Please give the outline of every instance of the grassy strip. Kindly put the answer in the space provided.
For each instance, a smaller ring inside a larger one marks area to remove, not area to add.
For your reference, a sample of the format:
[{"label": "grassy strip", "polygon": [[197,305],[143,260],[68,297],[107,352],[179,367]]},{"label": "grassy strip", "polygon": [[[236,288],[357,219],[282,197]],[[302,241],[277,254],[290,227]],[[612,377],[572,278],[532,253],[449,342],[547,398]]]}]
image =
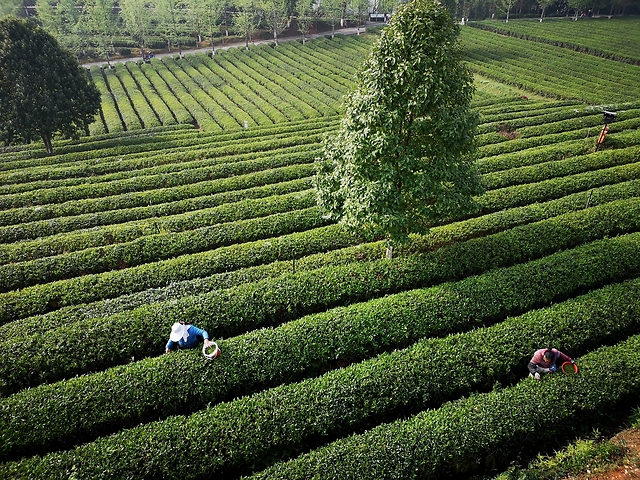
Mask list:
[{"label": "grassy strip", "polygon": [[[184,171],[158,174],[92,184],[85,184],[69,187],[50,188],[14,194],[3,195],[0,199],[0,209],[5,209],[52,203],[61,203],[66,201],[117,195],[121,194],[168,187],[186,185],[218,178],[222,178],[290,165],[297,163],[306,163],[310,160],[304,155],[300,155],[301,158],[282,156],[275,154],[264,158],[226,163],[219,163],[212,166],[190,169]],[[305,136],[306,143],[317,143],[321,140],[322,134]],[[308,148],[298,139],[287,143],[303,150]],[[283,142],[278,142],[277,149],[288,145]],[[248,146],[252,151],[255,146]]]},{"label": "grassy strip", "polygon": [[[538,23],[534,24],[530,22],[517,22],[506,26],[480,22],[472,22],[471,26],[502,35],[507,35],[525,40],[543,43],[626,63],[640,65],[640,57],[637,50],[630,43],[629,29],[637,29],[637,23],[610,25],[598,32],[591,24],[588,35],[582,27],[578,35],[574,32],[567,32],[567,28],[574,27],[556,19],[552,19],[543,25],[544,31]],[[624,19],[617,19],[613,22],[619,22]],[[571,33],[567,41],[567,33]],[[613,20],[608,19],[607,25]],[[619,36],[622,31],[625,35]]]},{"label": "grassy strip", "polygon": [[219,224],[231,222],[244,221],[275,214],[310,208],[316,204],[315,196],[311,190],[229,203],[202,210],[159,218],[110,226],[97,230],[76,232],[0,246],[0,264],[22,262],[42,257],[48,257],[91,248],[134,241],[143,236],[191,231],[196,238],[201,228],[217,225],[217,229],[223,228]]},{"label": "grassy strip", "polygon": [[[239,140],[208,142],[204,140],[197,144],[179,149],[170,149],[146,152],[142,155],[134,155],[114,157],[104,157],[97,161],[79,162],[70,165],[66,164],[58,168],[46,167],[26,168],[20,171],[20,176],[13,173],[5,180],[17,180],[0,186],[0,194],[16,194],[34,190],[76,186],[88,183],[103,183],[136,177],[170,173],[213,166],[223,163],[231,163],[243,160],[254,160],[277,154],[298,153],[307,150],[318,149],[317,145],[308,143],[299,137],[286,133],[244,142],[242,149],[235,145]],[[302,130],[307,134],[307,138],[315,134],[324,134],[333,127],[322,127]]]},{"label": "grassy strip", "polygon": [[[203,226],[260,216],[290,210],[297,207],[291,204],[291,195],[282,199],[268,199],[250,203],[254,207],[244,207],[244,203],[193,213],[174,216],[169,219],[155,219],[151,222],[136,223],[131,225],[112,227],[101,230],[19,243],[11,246],[0,246],[0,264],[22,262],[42,257],[56,255],[106,245],[132,241],[139,237],[168,231],[172,232],[196,229]],[[632,163],[640,159],[640,147],[631,147],[618,150],[607,150],[562,160],[553,160],[541,164],[487,174],[482,178],[487,189],[496,189],[519,184],[534,183],[550,178],[559,177]],[[309,194],[303,201],[298,198],[297,208],[306,208],[312,206],[313,198]],[[220,210],[226,211],[228,215],[221,217]],[[82,267],[85,272],[91,271]]]},{"label": "grassy strip", "polygon": [[[224,194],[234,195],[240,190],[267,186],[299,179],[312,176],[316,167],[311,163],[276,168],[220,179],[198,182],[182,186],[163,188],[108,197],[65,202],[61,204],[38,206],[34,208],[21,208],[0,212],[0,223],[9,225],[0,227],[0,238],[8,240],[28,238],[41,232],[53,234],[84,227],[82,225],[90,227],[125,221],[132,219],[145,218],[167,212],[181,213],[186,210],[171,210],[178,205],[199,205],[200,197]],[[78,224],[74,218],[63,218],[71,216],[82,216]],[[139,208],[149,208],[141,213]],[[167,208],[166,203],[174,203]]]},{"label": "grassy strip", "polygon": [[[329,308],[404,290],[426,286],[526,261],[608,236],[637,231],[640,227],[640,197],[630,200],[620,201],[557,217],[481,238],[447,246],[430,253],[401,258],[326,268],[287,275],[212,293],[144,307],[103,319],[91,319],[26,338],[5,339],[0,357],[0,392],[6,395],[25,387],[58,380],[80,373],[100,370],[115,365],[129,362],[131,358],[156,355],[162,348],[163,341],[168,323],[182,319],[190,319],[219,338],[235,335],[257,328],[277,324]],[[114,337],[113,332],[128,331],[126,337]],[[428,240],[415,246],[428,251]]]},{"label": "grassy strip", "polygon": [[[286,385],[199,412],[188,417],[180,416],[130,429],[79,447],[69,452],[51,454],[4,465],[6,473],[32,476],[46,474],[53,478],[63,477],[73,465],[77,474],[87,478],[122,476],[132,478],[208,478],[212,473],[229,477],[266,466],[274,460],[296,454],[317,442],[330,440],[409,413],[432,407],[476,389],[487,390],[497,381],[512,381],[526,374],[526,362],[540,342],[572,346],[572,354],[587,351],[596,343],[613,342],[639,330],[640,311],[627,308],[640,291],[640,283],[636,281],[598,291],[548,309],[530,312],[492,327],[442,339],[424,340],[412,347],[296,384]],[[406,450],[387,449],[389,436],[374,433],[436,415],[448,430],[459,421],[467,427],[487,428],[488,418],[513,418],[511,412],[536,412],[543,398],[524,411],[517,409],[519,395],[507,396],[528,385],[528,392],[539,394],[543,387],[539,382],[529,380],[513,387],[443,405],[439,410],[425,412],[409,420],[379,427],[357,439],[377,442],[357,455],[352,452],[339,457],[345,465],[325,477],[332,479],[337,472],[354,472],[348,478],[382,478],[380,468],[398,471],[421,459],[425,467],[437,470],[429,462],[452,462],[451,466],[465,472],[474,462],[464,453],[470,442],[459,442],[468,435],[439,432],[438,440],[447,443],[451,450],[434,449],[431,455],[413,455],[394,462],[372,461],[378,455],[404,456]],[[626,367],[625,372],[615,371],[608,378],[620,382],[615,388],[601,390],[601,382],[593,382],[593,375],[607,370],[587,358],[579,359],[584,373],[573,379],[559,375],[545,381],[546,389],[558,388],[565,394],[578,383],[584,388],[583,376],[591,379],[589,387],[613,404],[623,394],[639,391],[640,358],[636,355],[640,337],[633,337],[622,345],[597,352],[612,363],[606,366]],[[328,466],[314,464],[323,460],[331,462],[325,455],[334,448],[358,448],[351,437],[274,468],[266,474],[269,478],[314,478]],[[516,436],[520,431],[514,424],[503,423],[483,432],[483,440],[491,444],[499,438]],[[470,404],[478,410],[484,398],[498,395],[504,403],[500,409],[482,408],[481,413],[472,414],[473,407],[449,419],[452,410]],[[584,405],[594,394],[577,397],[573,391],[561,405],[572,411]],[[371,471],[361,464],[363,456],[372,457]],[[606,352],[611,351],[627,361],[632,352],[636,361],[625,362]],[[419,433],[429,436],[438,425]],[[549,414],[562,424],[562,414]],[[550,423],[546,418],[533,423],[537,425]],[[406,435],[404,441],[415,441],[412,435]],[[428,442],[418,443],[427,451]],[[454,453],[455,464],[446,454]],[[403,474],[392,478],[409,478]],[[611,388],[605,378],[604,386]]]},{"label": "grassy strip", "polygon": [[[281,182],[269,183],[259,186],[227,191],[153,205],[109,210],[98,213],[90,213],[56,218],[54,222],[47,220],[41,220],[15,225],[0,227],[0,243],[11,243],[20,240],[37,239],[41,237],[63,237],[67,235],[84,235],[74,231],[104,226],[101,232],[118,224],[131,222],[144,223],[158,223],[160,217],[167,217],[192,214],[197,211],[219,207],[226,204],[230,204],[278,195],[285,195],[296,192],[300,192],[311,188],[311,176],[287,181],[281,172],[271,172],[273,177],[284,178]],[[311,173],[311,168],[300,166],[300,174]],[[20,247],[7,245],[0,248],[10,250]],[[54,242],[57,240],[49,238],[46,242]],[[88,235],[101,235],[97,231]],[[296,174],[293,170],[289,174]],[[269,181],[262,176],[263,180]]]},{"label": "grassy strip", "polygon": [[[495,189],[528,183],[536,183],[547,179],[579,174],[585,172],[595,172],[602,169],[639,162],[640,156],[640,146],[630,146],[627,148],[602,151],[577,156],[561,160],[553,160],[535,165],[529,165],[484,175],[483,182],[487,189]],[[640,134],[637,139],[640,140]]]},{"label": "grassy strip", "polygon": [[[94,275],[32,287],[16,292],[0,295],[0,323],[5,323],[9,320],[54,310],[60,307],[110,298],[191,278],[212,275],[221,271],[221,265],[225,265],[224,271],[281,260],[298,258],[321,251],[331,250],[353,244],[357,240],[335,227],[330,227],[319,232],[306,232],[270,241],[268,251],[264,242],[231,247],[205,254],[192,255],[126,270]],[[548,197],[557,198],[572,192],[618,182],[626,178],[639,178],[638,166],[625,166],[605,172],[601,171],[532,185],[523,186],[524,193],[517,187],[511,187],[486,194],[487,212],[498,211],[510,206],[527,205],[537,201],[543,201]],[[585,205],[589,199],[585,194]],[[463,231],[468,227],[461,225]],[[518,225],[524,221],[515,221]],[[500,227],[493,227],[496,232]],[[514,224],[512,219],[509,225]]]},{"label": "grassy strip", "polygon": [[95,274],[147,264],[178,257],[182,255],[199,253],[230,245],[235,245],[315,229],[326,225],[329,221],[323,217],[319,207],[313,206],[304,209],[271,214],[267,216],[203,227],[183,232],[149,235],[138,238],[130,242],[91,248],[80,251],[0,266],[0,292],[6,292],[17,289],[90,274]]},{"label": "grassy strip", "polygon": [[148,128],[141,131],[110,134],[103,139],[91,137],[84,137],[65,148],[60,148],[52,157],[43,154],[41,158],[32,154],[28,157],[14,160],[7,154],[0,154],[0,159],[5,159],[0,165],[2,175],[17,176],[16,180],[22,178],[20,171],[24,169],[40,171],[44,167],[53,165],[55,169],[65,167],[88,166],[97,159],[115,162],[122,156],[126,155],[129,160],[135,158],[141,162],[146,155],[153,155],[159,157],[153,160],[159,164],[163,161],[158,154],[169,154],[169,160],[164,160],[165,163],[171,162],[176,153],[197,151],[203,145],[207,148],[217,147],[235,144],[237,148],[242,146],[238,140],[258,140],[267,136],[288,134],[295,136],[308,129],[329,128],[336,125],[339,119],[334,117],[331,118],[319,118],[271,126],[266,126],[215,134],[201,132],[188,125],[176,125],[172,127]]}]

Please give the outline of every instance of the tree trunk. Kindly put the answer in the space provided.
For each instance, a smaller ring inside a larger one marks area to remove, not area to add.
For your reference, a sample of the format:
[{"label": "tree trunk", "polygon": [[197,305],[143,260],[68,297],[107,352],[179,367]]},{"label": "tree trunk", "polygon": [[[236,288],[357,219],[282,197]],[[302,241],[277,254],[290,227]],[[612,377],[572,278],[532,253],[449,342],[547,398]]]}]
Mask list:
[{"label": "tree trunk", "polygon": [[52,138],[51,134],[42,134],[42,137],[45,148],[48,154],[50,154],[50,155],[54,153],[52,143]]}]

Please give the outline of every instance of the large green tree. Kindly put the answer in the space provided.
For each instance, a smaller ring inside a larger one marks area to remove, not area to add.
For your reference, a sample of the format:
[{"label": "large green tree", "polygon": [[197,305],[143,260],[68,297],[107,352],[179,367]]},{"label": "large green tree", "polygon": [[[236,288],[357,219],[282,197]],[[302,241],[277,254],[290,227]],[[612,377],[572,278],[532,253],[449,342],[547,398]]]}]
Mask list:
[{"label": "large green tree", "polygon": [[408,240],[410,233],[425,234],[433,223],[458,216],[473,206],[473,196],[481,191],[481,180],[475,169],[475,144],[474,139],[477,117],[469,108],[474,89],[472,75],[461,59],[461,48],[456,40],[459,30],[445,6],[434,0],[413,0],[398,8],[357,74],[355,88],[345,97],[346,111],[337,134],[324,140],[323,155],[315,181],[318,203],[331,218],[337,219],[348,228],[369,238],[387,238],[391,243]]},{"label": "large green tree", "polygon": [[86,69],[82,68],[72,54],[61,47],[54,37],[32,22],[11,17],[7,17],[0,22],[0,140],[6,145],[33,141],[38,138],[42,139],[48,152],[53,154],[52,139],[57,133],[67,137],[76,137],[79,131],[88,133],[88,125],[93,122],[100,107],[100,95],[97,89],[90,81]]}]

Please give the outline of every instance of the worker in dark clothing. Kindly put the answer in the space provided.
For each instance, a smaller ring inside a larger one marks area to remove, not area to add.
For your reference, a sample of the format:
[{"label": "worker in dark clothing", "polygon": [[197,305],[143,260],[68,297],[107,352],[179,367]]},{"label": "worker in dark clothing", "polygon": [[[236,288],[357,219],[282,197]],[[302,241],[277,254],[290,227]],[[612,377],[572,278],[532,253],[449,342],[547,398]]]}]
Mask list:
[{"label": "worker in dark clothing", "polygon": [[560,351],[554,348],[545,348],[536,351],[530,361],[528,367],[530,374],[529,376],[540,380],[540,375],[544,373],[554,373],[557,369],[561,367],[563,363],[568,362],[575,365],[575,361],[567,355]]}]

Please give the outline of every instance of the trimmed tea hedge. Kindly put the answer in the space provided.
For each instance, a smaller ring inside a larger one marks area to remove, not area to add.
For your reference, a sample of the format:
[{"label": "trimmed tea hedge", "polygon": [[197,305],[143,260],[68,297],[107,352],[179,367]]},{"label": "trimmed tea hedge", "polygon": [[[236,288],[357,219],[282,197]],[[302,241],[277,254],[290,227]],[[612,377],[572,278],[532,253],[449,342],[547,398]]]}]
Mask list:
[{"label": "trimmed tea hedge", "polygon": [[[336,366],[365,359],[379,351],[403,347],[422,338],[438,336],[489,324],[518,313],[572,296],[579,292],[640,274],[640,233],[597,242],[549,256],[539,260],[424,290],[415,290],[310,316],[274,329],[260,330],[221,342],[225,351],[224,359],[213,367],[196,354],[185,360],[180,358],[184,352],[135,363],[92,375],[82,376],[59,383],[25,390],[0,402],[0,412],[13,412],[10,417],[0,417],[0,457],[31,454],[81,443],[107,433],[174,414],[190,412],[264,388],[293,382]],[[611,304],[625,305],[630,295],[639,294],[640,281],[628,285],[629,293],[607,294],[609,310],[616,311]],[[588,338],[581,329],[580,342],[599,342],[604,338],[591,329]],[[211,381],[216,387],[210,389],[184,390],[184,384],[197,385]],[[92,408],[88,412],[84,403],[85,398],[92,398]],[[628,325],[619,319],[616,327],[624,332]],[[575,353],[578,344],[563,340]],[[598,326],[612,336],[607,325]],[[492,342],[504,336],[491,334]],[[449,369],[439,362],[439,369],[445,372]],[[603,298],[603,294],[596,294],[597,302]],[[179,375],[180,383],[171,381]],[[508,350],[506,344],[499,348]]]},{"label": "trimmed tea hedge", "polygon": [[[198,412],[188,417],[180,416],[126,430],[63,453],[55,453],[0,466],[0,472],[43,478],[62,478],[71,472],[83,478],[209,478],[214,474],[231,476],[257,469],[282,456],[295,454],[318,442],[370,427],[372,421],[390,420],[399,415],[427,408],[473,389],[489,390],[496,381],[512,380],[526,375],[526,361],[540,344],[572,345],[576,352],[584,352],[600,341],[615,341],[640,328],[638,305],[630,309],[629,304],[640,292],[640,281],[606,289],[541,311],[534,311],[491,328],[440,340],[426,340],[405,351],[384,354],[373,360],[297,384],[287,385]],[[344,467],[353,466],[353,478],[380,478],[379,455],[404,456],[407,448],[421,446],[408,457],[384,466],[391,471],[403,471],[407,464],[422,461],[421,475],[439,472],[446,465],[448,471],[464,472],[474,467],[474,457],[467,452],[469,445],[481,446],[483,452],[491,452],[497,441],[514,440],[525,431],[534,437],[547,427],[557,431],[566,419],[624,399],[629,394],[640,393],[640,335],[617,346],[605,348],[578,360],[583,372],[574,378],[556,375],[542,383],[529,379],[513,387],[443,405],[439,410],[425,411],[412,419],[374,428],[370,433],[342,440],[267,471],[268,478],[310,478],[329,471],[314,462],[335,462],[326,455],[338,448],[347,449],[355,441],[372,443],[358,455],[344,455]],[[438,428],[437,424],[419,433],[439,442],[419,441],[408,430],[393,440],[409,444],[399,452],[388,448],[389,432],[429,418],[449,430],[458,426],[483,435],[483,443],[469,431],[450,432],[446,437],[431,437]],[[372,459],[371,473],[361,477],[363,455]],[[499,398],[503,408],[492,408],[482,402]],[[547,389],[554,401],[540,416],[540,407],[548,405]],[[506,442],[511,455],[519,442]],[[521,400],[526,399],[531,405],[521,410]],[[332,478],[344,468],[330,470]],[[446,442],[448,448],[440,451],[440,442]]]},{"label": "trimmed tea hedge", "polygon": [[[293,271],[302,271],[332,265],[340,265],[356,260],[377,259],[382,256],[384,247],[381,243],[372,243],[336,250],[323,254],[315,254],[293,261],[278,261],[260,266],[244,268],[211,276],[172,283],[165,287],[151,289],[89,304],[65,307],[44,315],[14,321],[9,324],[0,325],[0,336],[8,335],[18,331],[23,335],[28,335],[78,320],[108,316],[146,304],[155,303],[177,298],[187,295],[195,295],[222,288],[229,288],[240,284],[259,281],[266,278],[271,278]],[[430,233],[430,248],[434,249],[441,245],[503,230],[508,226],[514,226],[532,222],[569,212],[583,209],[587,203],[592,206],[640,195],[640,179],[602,187],[585,192],[569,195],[553,201],[528,205],[498,212],[485,216],[467,220],[461,223],[435,227]]]},{"label": "trimmed tea hedge", "polygon": [[[363,434],[351,436],[288,462],[279,464],[251,477],[255,480],[271,478],[302,479],[350,479],[373,478],[438,479],[444,474],[463,476],[505,468],[511,459],[524,452],[535,452],[551,438],[568,440],[574,434],[587,428],[595,428],[610,415],[611,409],[640,394],[640,336],[635,336],[615,346],[601,348],[578,359],[582,372],[574,377],[555,374],[541,383],[530,378],[512,387],[472,396],[448,403],[438,409],[425,411],[409,419],[379,426]],[[211,430],[212,426],[202,422],[192,426],[193,438],[176,439],[180,454],[195,446],[203,439],[199,432]],[[165,457],[167,473],[175,459]]]},{"label": "trimmed tea hedge", "polygon": [[[2,392],[6,394],[29,385],[35,385],[127,362],[134,356],[138,358],[154,354],[163,348],[155,339],[166,335],[166,324],[187,318],[221,338],[264,326],[276,324],[330,307],[475,274],[550,254],[561,249],[569,248],[607,236],[640,230],[640,198],[614,202],[527,225],[489,236],[447,246],[427,254],[367,263],[325,268],[280,277],[195,297],[185,297],[175,302],[148,306],[104,319],[90,319],[30,337],[0,344]],[[113,337],[113,331],[128,331],[127,337]],[[427,250],[425,243],[415,246]]]}]

